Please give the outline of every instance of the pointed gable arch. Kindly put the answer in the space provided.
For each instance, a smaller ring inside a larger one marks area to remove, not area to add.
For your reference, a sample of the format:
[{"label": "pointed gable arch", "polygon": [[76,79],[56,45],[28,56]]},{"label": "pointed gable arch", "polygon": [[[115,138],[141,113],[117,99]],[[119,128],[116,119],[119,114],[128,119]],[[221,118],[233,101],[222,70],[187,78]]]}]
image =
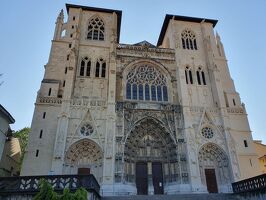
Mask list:
[{"label": "pointed gable arch", "polygon": [[91,40],[96,40],[101,41],[105,40],[105,23],[103,19],[98,15],[93,15],[88,21],[87,30],[87,34],[86,39]]}]

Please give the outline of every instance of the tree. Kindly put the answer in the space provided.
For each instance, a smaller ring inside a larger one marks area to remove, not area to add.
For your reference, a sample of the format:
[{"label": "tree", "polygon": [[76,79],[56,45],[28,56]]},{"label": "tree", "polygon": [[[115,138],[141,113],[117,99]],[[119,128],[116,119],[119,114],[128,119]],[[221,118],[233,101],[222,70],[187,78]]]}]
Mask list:
[{"label": "tree", "polygon": [[19,139],[19,141],[21,149],[21,153],[20,166],[21,166],[24,156],[26,148],[28,142],[28,138],[30,130],[30,128],[28,127],[26,127],[22,129],[15,132],[14,132],[13,136]]},{"label": "tree", "polygon": [[68,188],[64,188],[63,193],[62,195],[56,193],[50,183],[48,183],[48,181],[44,179],[41,179],[40,184],[40,191],[34,196],[33,200],[87,200],[87,191],[83,188],[79,188],[75,193],[71,193],[70,189]]}]

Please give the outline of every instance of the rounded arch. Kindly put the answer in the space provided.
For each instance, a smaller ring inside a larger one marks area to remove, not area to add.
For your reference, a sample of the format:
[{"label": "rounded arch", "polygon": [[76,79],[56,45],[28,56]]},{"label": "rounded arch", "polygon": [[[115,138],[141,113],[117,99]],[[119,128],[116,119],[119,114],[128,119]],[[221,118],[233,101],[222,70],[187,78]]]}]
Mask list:
[{"label": "rounded arch", "polygon": [[230,175],[229,159],[226,153],[221,147],[214,143],[209,143],[203,144],[200,148],[198,156],[199,165],[201,180],[203,185],[207,185],[206,174],[206,170],[210,170],[208,169],[214,170],[219,191],[222,192],[226,187],[225,185],[231,184]]},{"label": "rounded arch", "polygon": [[64,173],[73,174],[74,174],[78,173],[78,169],[81,168],[88,168],[91,174],[93,174],[100,183],[102,179],[103,152],[101,148],[97,143],[90,139],[84,138],[73,143],[67,150],[65,154],[64,163]]},{"label": "rounded arch", "polygon": [[172,89],[171,80],[171,76],[167,69],[161,64],[152,60],[142,59],[140,60],[134,61],[125,67],[123,71],[123,83],[122,81],[123,93],[124,99],[130,100],[147,101],[172,102],[172,94],[171,96]]}]

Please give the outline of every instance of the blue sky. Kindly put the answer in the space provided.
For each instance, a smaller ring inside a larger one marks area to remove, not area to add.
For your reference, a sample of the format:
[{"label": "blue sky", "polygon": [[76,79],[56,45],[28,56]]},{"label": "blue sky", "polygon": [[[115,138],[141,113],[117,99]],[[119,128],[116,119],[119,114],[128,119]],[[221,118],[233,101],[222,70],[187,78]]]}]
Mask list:
[{"label": "blue sky", "polygon": [[103,0],[77,1],[47,0],[43,1],[31,0],[1,0],[0,25],[1,25],[0,38],[1,42],[0,53],[0,71],[3,75],[0,80],[5,82],[0,87],[0,103],[12,114],[16,121],[12,127],[15,131],[31,124],[35,100],[44,72],[44,66],[47,62],[54,30],[55,21],[58,14],[62,7],[65,11],[65,3],[69,3],[95,7],[100,7],[123,10],[120,43],[135,43],[144,40],[156,44],[165,15],[166,14],[172,14],[217,19],[219,20],[215,30],[219,32],[224,45],[232,78],[233,78],[236,88],[246,106],[249,120],[254,139],[262,139],[266,144],[266,128],[264,127],[266,111],[266,58],[266,22],[266,0],[256,0],[250,1],[236,0],[232,1],[226,0],[152,0]]}]

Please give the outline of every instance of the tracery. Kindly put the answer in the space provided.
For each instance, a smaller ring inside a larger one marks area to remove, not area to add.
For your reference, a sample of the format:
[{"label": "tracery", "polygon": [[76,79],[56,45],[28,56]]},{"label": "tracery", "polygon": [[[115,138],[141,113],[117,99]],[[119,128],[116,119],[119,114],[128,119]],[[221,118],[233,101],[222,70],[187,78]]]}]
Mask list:
[{"label": "tracery", "polygon": [[137,66],[130,71],[127,75],[126,80],[126,99],[140,100],[151,101],[168,101],[168,95],[167,82],[166,78],[158,69],[153,66],[146,64],[142,64],[144,65]]}]

